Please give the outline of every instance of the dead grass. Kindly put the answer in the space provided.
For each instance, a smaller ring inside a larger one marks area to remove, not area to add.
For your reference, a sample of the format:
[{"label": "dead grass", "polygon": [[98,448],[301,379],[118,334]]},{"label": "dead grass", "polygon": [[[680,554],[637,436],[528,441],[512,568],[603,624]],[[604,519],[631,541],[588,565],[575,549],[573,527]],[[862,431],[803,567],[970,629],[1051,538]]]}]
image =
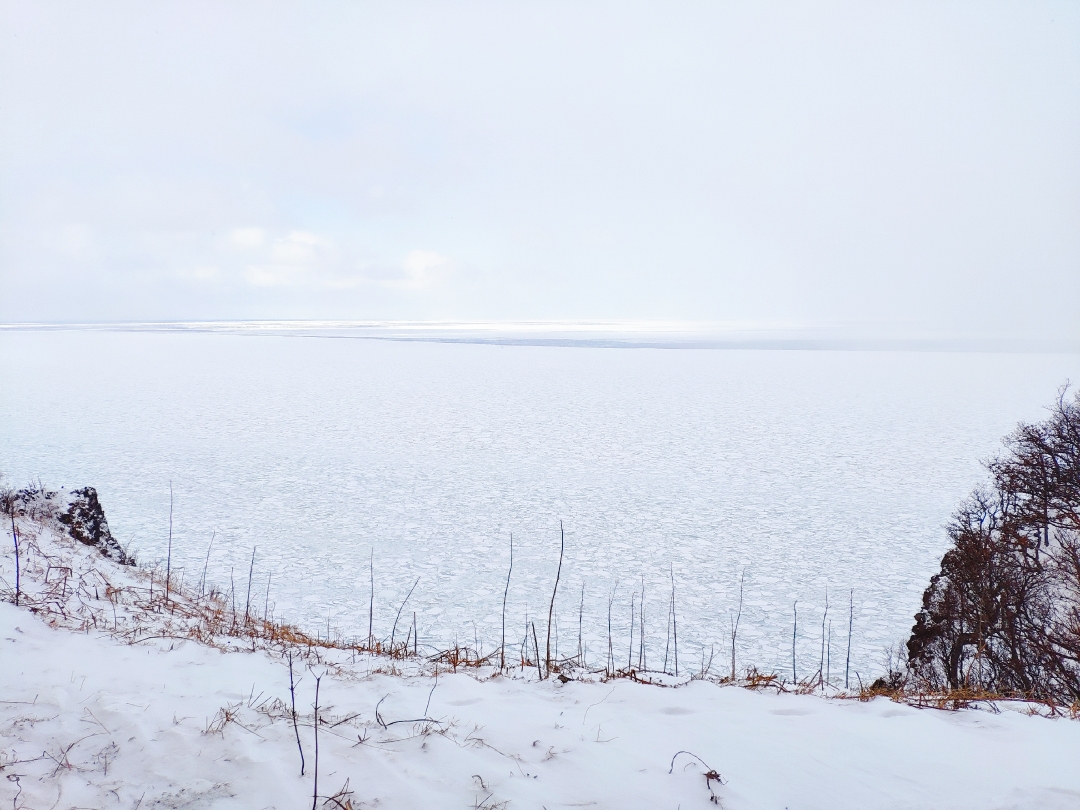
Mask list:
[{"label": "dead grass", "polygon": [[[290,654],[310,665],[322,665],[338,671],[344,655],[370,657],[368,672],[393,675],[466,671],[483,678],[512,673],[529,677],[539,671],[535,654],[519,656],[518,666],[499,670],[499,648],[486,654],[460,643],[434,652],[420,652],[411,634],[403,641],[314,636],[285,621],[248,616],[234,609],[227,594],[213,590],[204,594],[192,583],[171,582],[167,599],[163,573],[154,568],[120,567],[50,526],[54,516],[42,515],[19,517],[22,572],[21,604],[51,625],[83,632],[100,631],[132,645],[154,640],[189,641],[227,651],[262,649],[285,657]],[[965,689],[940,692],[881,680],[851,693],[823,683],[818,675],[795,684],[776,673],[748,667],[742,677],[716,676],[704,666],[689,679],[779,693],[818,694],[832,698],[868,701],[881,696],[915,707],[954,711],[968,707],[997,711],[1002,705],[1019,706],[1029,714],[1080,719],[1080,700],[1071,704]],[[623,679],[650,685],[679,686],[668,674],[628,667],[614,670],[584,668],[577,655],[551,662],[548,673],[564,683],[572,680],[607,681]],[[234,712],[225,706],[207,726],[207,733],[218,733],[234,720]],[[14,598],[14,589],[0,579],[0,598]]]}]

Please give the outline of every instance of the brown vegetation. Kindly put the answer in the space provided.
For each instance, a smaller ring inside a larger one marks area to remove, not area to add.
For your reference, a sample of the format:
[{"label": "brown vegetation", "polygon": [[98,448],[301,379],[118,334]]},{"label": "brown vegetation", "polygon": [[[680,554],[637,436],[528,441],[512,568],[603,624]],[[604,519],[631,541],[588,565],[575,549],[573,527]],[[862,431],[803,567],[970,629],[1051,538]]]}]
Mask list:
[{"label": "brown vegetation", "polygon": [[1069,400],[1063,388],[1049,418],[1039,424],[1022,424],[1005,440],[1006,453],[988,463],[991,485],[976,490],[959,508],[947,529],[953,544],[927,589],[907,647],[910,674],[917,689],[977,694],[991,693],[1072,704],[1080,700],[1080,393]]}]

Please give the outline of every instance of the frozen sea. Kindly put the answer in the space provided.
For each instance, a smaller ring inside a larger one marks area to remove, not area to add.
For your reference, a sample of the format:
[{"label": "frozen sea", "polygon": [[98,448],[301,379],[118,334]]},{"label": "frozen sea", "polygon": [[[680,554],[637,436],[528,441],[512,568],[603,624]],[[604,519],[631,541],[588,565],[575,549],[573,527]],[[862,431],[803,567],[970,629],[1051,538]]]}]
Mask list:
[{"label": "frozen sea", "polygon": [[358,338],[335,331],[98,329],[0,330],[0,469],[14,485],[38,479],[51,486],[96,486],[115,535],[148,563],[165,556],[173,486],[173,562],[190,582],[199,578],[210,541],[209,579],[246,597],[250,555],[256,547],[252,602],[262,611],[269,576],[269,609],[316,631],[365,636],[368,622],[369,560],[374,560],[374,631],[388,636],[401,601],[418,578],[401,626],[416,612],[422,646],[479,640],[486,651],[497,645],[511,532],[515,543],[507,622],[509,641],[520,642],[527,616],[544,620],[558,561],[560,520],[565,528],[566,550],[557,605],[560,653],[576,651],[581,593],[584,586],[582,630],[591,662],[602,666],[610,595],[618,656],[626,660],[632,594],[643,591],[649,665],[662,663],[672,576],[675,582],[681,668],[696,668],[714,645],[716,670],[729,668],[729,621],[745,571],[745,599],[737,662],[789,672],[793,605],[797,599],[799,676],[817,671],[826,589],[832,606],[832,675],[842,675],[850,592],[854,590],[853,668],[865,675],[879,668],[884,647],[907,637],[921,593],[947,545],[943,527],[959,500],[984,478],[981,464],[1019,420],[1039,420],[1066,378],[1080,379],[1077,354],[902,351],[811,351],[520,345]]}]

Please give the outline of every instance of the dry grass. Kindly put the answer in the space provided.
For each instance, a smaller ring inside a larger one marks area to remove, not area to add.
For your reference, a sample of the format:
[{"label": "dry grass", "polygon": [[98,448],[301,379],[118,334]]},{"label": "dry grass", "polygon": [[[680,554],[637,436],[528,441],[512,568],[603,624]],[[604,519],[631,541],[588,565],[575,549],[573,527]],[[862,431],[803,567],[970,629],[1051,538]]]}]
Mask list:
[{"label": "dry grass", "polygon": [[[258,618],[234,609],[227,594],[214,590],[204,593],[189,583],[171,582],[167,598],[163,573],[157,569],[118,566],[51,525],[51,515],[39,514],[18,517],[22,573],[21,604],[53,626],[84,632],[101,631],[132,645],[152,640],[191,641],[226,651],[262,649],[285,657],[290,654],[309,665],[320,664],[335,669],[345,655],[370,657],[368,671],[392,675],[467,671],[484,678],[507,672],[531,678],[546,667],[526,650],[514,667],[499,668],[500,648],[487,653],[457,643],[445,649],[421,653],[410,633],[404,641],[314,636],[283,620]],[[794,684],[777,673],[747,667],[742,677],[716,676],[703,665],[701,671],[673,681],[669,674],[629,667],[614,670],[585,668],[577,655],[552,661],[544,676],[554,676],[563,682],[574,680],[607,681],[623,679],[650,685],[675,686],[687,680],[702,680],[759,691],[772,690],[778,693],[819,694],[832,698],[868,701],[881,696],[916,707],[949,710],[979,708],[996,711],[1003,705],[1020,706],[1026,713],[1080,719],[1080,701],[1071,704],[965,689],[944,692],[923,689],[910,682],[880,679],[871,686],[848,692],[824,683],[818,675]],[[234,719],[227,706],[207,725],[207,733],[218,733]],[[0,598],[14,600],[14,588],[0,578]],[[347,798],[338,798],[340,806],[347,806]]]}]

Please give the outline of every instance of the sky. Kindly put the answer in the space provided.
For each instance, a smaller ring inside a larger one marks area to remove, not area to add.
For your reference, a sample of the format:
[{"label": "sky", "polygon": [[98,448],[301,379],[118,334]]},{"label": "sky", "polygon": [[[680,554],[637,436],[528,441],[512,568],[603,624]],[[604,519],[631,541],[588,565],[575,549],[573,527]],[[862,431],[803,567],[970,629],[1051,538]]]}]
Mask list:
[{"label": "sky", "polygon": [[1039,2],[375,3],[176,2],[91,4],[0,0],[0,322],[251,319],[650,319],[848,327],[885,333],[1080,339],[1080,4]]}]

